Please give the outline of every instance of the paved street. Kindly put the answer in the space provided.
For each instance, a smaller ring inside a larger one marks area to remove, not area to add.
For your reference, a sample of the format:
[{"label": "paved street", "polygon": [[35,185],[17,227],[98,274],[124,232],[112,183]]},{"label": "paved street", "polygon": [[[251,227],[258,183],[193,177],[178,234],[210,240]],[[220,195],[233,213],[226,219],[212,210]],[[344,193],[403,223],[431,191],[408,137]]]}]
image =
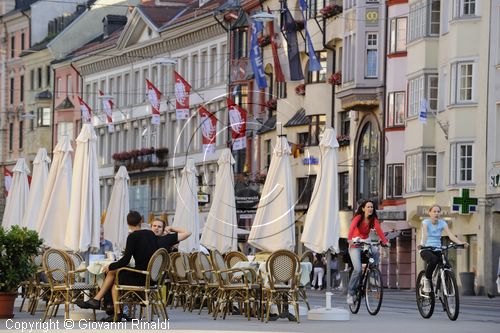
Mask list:
[{"label": "paved street", "polygon": [[[215,321],[205,312],[200,316],[194,313],[188,313],[178,309],[169,310],[169,330],[176,332],[197,332],[201,331],[222,332],[310,332],[353,332],[363,330],[370,330],[381,331],[385,333],[409,333],[413,332],[424,333],[496,332],[500,332],[500,298],[489,299],[485,297],[462,297],[460,315],[457,321],[453,322],[448,319],[445,312],[440,311],[440,305],[436,310],[432,318],[427,320],[421,318],[416,307],[413,291],[387,291],[384,296],[384,302],[380,313],[374,317],[370,316],[363,305],[358,315],[351,315],[351,320],[346,322],[308,321],[306,316],[301,316],[301,323],[297,324],[283,319],[266,324],[253,319],[249,321],[238,315],[231,316],[224,320],[219,319]],[[324,292],[314,291],[307,291],[313,307],[318,307],[324,304]],[[16,313],[15,321],[36,322],[40,318],[41,313],[34,318],[26,313]],[[344,299],[339,293],[334,293],[333,306],[347,308]],[[0,329],[5,329],[7,324],[6,320],[0,320]],[[61,308],[58,318],[62,329]],[[129,322],[127,328],[133,328]],[[50,329],[51,333],[57,331]]]}]

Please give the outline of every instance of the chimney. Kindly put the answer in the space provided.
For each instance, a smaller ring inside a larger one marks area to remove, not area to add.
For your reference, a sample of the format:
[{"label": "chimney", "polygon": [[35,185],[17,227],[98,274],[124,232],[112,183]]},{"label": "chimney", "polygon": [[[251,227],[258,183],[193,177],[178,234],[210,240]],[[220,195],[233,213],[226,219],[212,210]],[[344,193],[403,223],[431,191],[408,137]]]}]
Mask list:
[{"label": "chimney", "polygon": [[116,15],[109,14],[104,17],[102,21],[103,23],[103,30],[104,38],[106,38],[110,35],[115,31],[126,24],[127,20],[126,16]]}]

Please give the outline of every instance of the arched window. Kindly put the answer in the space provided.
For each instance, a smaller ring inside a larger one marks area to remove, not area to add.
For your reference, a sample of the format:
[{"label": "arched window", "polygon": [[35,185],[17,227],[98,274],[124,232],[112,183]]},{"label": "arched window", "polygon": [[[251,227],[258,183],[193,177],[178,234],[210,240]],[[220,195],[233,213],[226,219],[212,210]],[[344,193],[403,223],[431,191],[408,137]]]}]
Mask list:
[{"label": "arched window", "polygon": [[358,162],[357,167],[357,200],[363,199],[365,200],[369,199],[378,202],[378,197],[379,179],[380,175],[379,170],[379,135],[377,130],[373,128],[372,122],[368,122],[364,126],[359,137],[357,158]]},{"label": "arched window", "polygon": [[274,78],[273,67],[271,64],[267,64],[265,68],[266,79],[268,88],[268,92],[267,90],[268,95],[266,99],[271,99],[276,98],[274,95]]}]

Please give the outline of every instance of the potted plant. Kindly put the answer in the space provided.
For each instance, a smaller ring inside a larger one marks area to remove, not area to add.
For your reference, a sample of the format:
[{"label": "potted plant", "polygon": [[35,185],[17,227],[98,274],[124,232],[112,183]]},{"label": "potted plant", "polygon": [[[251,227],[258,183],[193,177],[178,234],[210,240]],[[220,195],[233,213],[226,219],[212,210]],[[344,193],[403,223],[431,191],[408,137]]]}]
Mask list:
[{"label": "potted plant", "polygon": [[340,71],[339,72],[333,73],[328,79],[328,83],[332,85],[341,85],[342,83],[342,75]]},{"label": "potted plant", "polygon": [[299,84],[295,89],[296,94],[302,96],[304,96],[306,92],[306,88],[305,84]]},{"label": "potted plant", "polygon": [[13,312],[14,302],[17,295],[17,290],[22,282],[28,279],[36,272],[37,268],[33,260],[34,256],[38,254],[39,249],[43,242],[39,237],[37,232],[16,226],[12,226],[8,232],[0,225],[0,318],[13,318]]},{"label": "potted plant", "polygon": [[257,41],[259,46],[262,47],[264,47],[270,44],[271,42],[271,37],[268,35],[261,35],[263,36],[259,36]]},{"label": "potted plant", "polygon": [[269,99],[265,104],[268,109],[272,111],[277,109],[277,99]]}]

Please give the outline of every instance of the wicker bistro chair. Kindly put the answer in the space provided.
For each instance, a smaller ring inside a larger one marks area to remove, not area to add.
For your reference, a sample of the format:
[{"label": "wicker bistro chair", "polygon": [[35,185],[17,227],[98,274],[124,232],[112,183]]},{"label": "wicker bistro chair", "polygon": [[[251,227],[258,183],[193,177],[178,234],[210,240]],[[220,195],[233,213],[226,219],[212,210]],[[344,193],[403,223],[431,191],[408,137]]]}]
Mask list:
[{"label": "wicker bistro chair", "polygon": [[[117,320],[119,307],[123,304],[134,305],[140,305],[141,309],[140,318],[142,318],[142,308],[145,307],[147,320],[150,322],[153,316],[153,311],[168,321],[168,316],[166,306],[161,295],[161,289],[165,275],[165,269],[169,266],[170,260],[168,253],[165,249],[158,249],[152,256],[148,264],[147,270],[143,271],[127,267],[119,268],[116,273],[115,284],[114,286],[118,292],[118,299],[114,304],[115,315],[114,320]],[[144,286],[126,285],[121,285],[119,279],[119,275],[121,271],[128,271],[140,274],[144,274],[146,277]]]},{"label": "wicker bistro chair", "polygon": [[[309,310],[310,310],[310,306],[306,293],[306,286],[301,284],[299,278],[298,283],[298,293],[300,298],[305,302],[308,309]],[[312,251],[308,250],[308,251],[304,252],[301,257],[300,259],[300,263],[310,262],[312,265],[314,261],[314,255]],[[300,264],[298,268],[300,272]]]},{"label": "wicker bistro chair", "polygon": [[172,309],[180,304],[183,306],[183,310],[185,311],[187,307],[190,296],[190,284],[188,278],[188,272],[185,266],[184,259],[180,252],[170,253],[171,265],[170,264],[171,269],[171,287],[168,294],[168,298],[167,303],[171,302],[171,307]]},{"label": "wicker bistro chair", "polygon": [[231,268],[238,262],[244,261],[248,261],[248,259],[243,253],[236,251],[232,251],[227,253],[224,259],[225,261],[226,267]]},{"label": "wicker bistro chair", "polygon": [[216,271],[216,275],[218,280],[219,286],[214,314],[214,320],[216,319],[220,311],[223,310],[223,319],[225,319],[228,309],[232,309],[233,302],[240,304],[240,313],[242,309],[241,304],[245,304],[246,313],[249,321],[251,314],[251,304],[254,303],[254,315],[257,316],[258,300],[261,300],[261,285],[257,283],[256,273],[254,269],[250,268],[232,268],[228,269],[220,252],[214,249],[211,254],[213,266]]},{"label": "wicker bistro chair", "polygon": [[204,283],[204,291],[199,310],[199,314],[201,314],[203,308],[206,300],[207,304],[208,314],[214,311],[215,302],[216,300],[219,287],[219,284],[217,279],[216,272],[213,268],[212,264],[209,257],[205,254],[200,252],[197,256],[197,262],[201,272]]},{"label": "wicker bistro chair", "polygon": [[266,263],[266,270],[267,270],[269,286],[267,286],[265,290],[266,296],[266,323],[269,321],[270,309],[271,304],[282,305],[277,307],[282,311],[279,312],[287,311],[287,305],[290,304],[294,306],[296,322],[299,323],[298,290],[298,280],[300,275],[299,262],[298,258],[294,253],[287,250],[279,250],[271,254]]},{"label": "wicker bistro chair", "polygon": [[[63,251],[55,249],[48,249],[44,254],[42,259],[44,269],[50,288],[50,295],[46,310],[42,321],[44,321],[49,317],[55,316],[58,308],[60,304],[65,304],[65,319],[69,319],[69,305],[85,295],[92,297],[96,294],[97,285],[80,282],[75,282],[77,275],[85,271],[84,269],[80,270],[75,270],[74,264],[70,257]],[[95,309],[93,313],[95,321]]]},{"label": "wicker bistro chair", "polygon": [[42,260],[44,255],[40,254],[34,258],[34,262],[38,268],[31,282],[29,297],[30,298],[29,302],[28,311],[31,315],[35,315],[38,305],[39,300],[45,300],[48,304],[48,296],[50,292],[50,285],[44,277],[44,270]]},{"label": "wicker bistro chair", "polygon": [[[198,258],[200,252],[194,252],[189,256],[189,260],[190,266],[192,273],[191,277],[194,284],[193,288],[192,286],[193,305],[197,305],[201,308],[201,301],[203,298],[206,289],[205,286],[206,283],[203,274],[203,269],[200,265]],[[192,311],[192,308],[189,310]]]}]

